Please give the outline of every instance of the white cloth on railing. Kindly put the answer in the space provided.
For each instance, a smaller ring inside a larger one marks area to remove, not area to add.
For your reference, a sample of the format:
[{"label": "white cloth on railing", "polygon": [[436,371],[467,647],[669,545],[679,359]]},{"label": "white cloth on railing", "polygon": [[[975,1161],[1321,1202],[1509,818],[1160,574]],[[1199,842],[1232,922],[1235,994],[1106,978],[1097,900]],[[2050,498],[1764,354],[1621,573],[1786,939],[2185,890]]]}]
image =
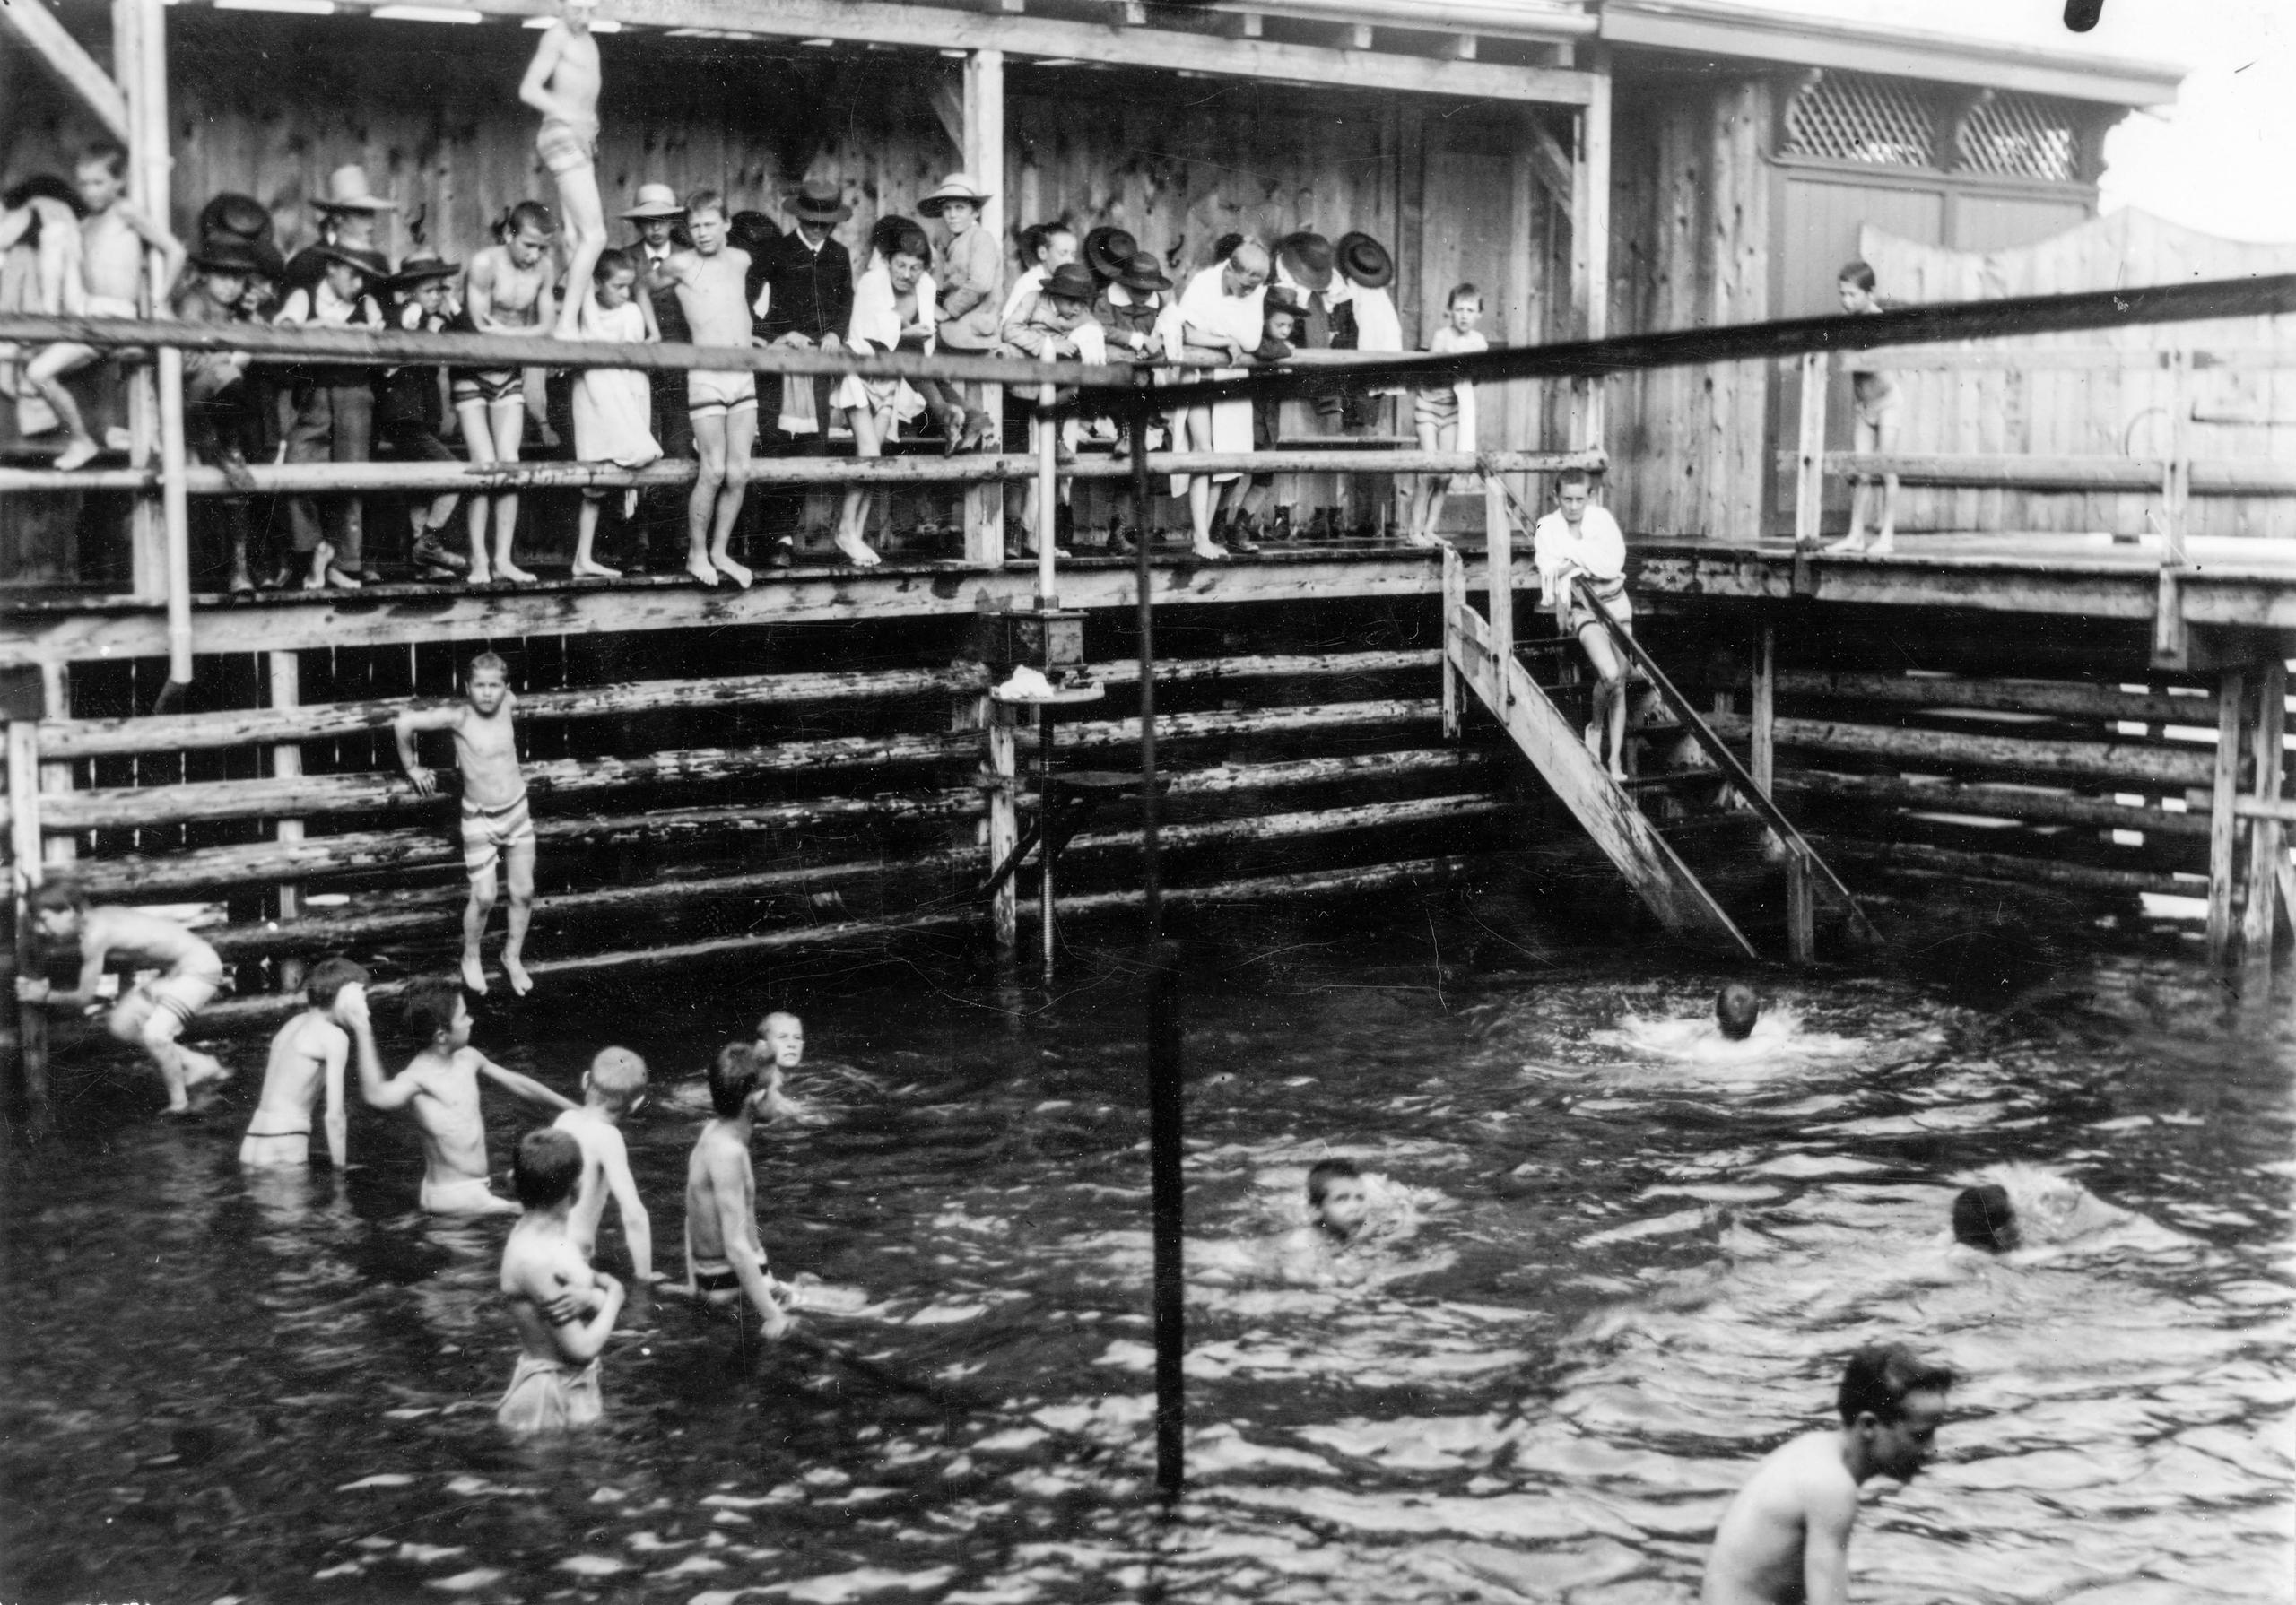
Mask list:
[{"label": "white cloth on railing", "polygon": [[[899,349],[903,325],[889,270],[879,265],[867,270],[857,283],[847,337],[848,348],[857,354],[888,353]],[[865,380],[850,374],[840,380],[831,396],[831,406],[841,409],[864,408],[881,419],[890,412],[895,423],[918,416],[924,410],[923,397],[906,382],[896,379]],[[937,348],[936,288],[931,274],[920,274],[915,288],[916,321],[926,329],[925,351],[930,354]]]}]

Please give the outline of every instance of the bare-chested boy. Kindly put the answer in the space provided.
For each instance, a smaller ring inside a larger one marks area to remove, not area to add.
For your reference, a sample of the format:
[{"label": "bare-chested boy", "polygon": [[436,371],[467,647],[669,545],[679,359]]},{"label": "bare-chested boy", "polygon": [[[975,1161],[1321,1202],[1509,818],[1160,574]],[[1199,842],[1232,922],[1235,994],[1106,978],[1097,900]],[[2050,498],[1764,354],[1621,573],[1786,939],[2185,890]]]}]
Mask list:
[{"label": "bare-chested boy", "polygon": [[[75,309],[67,296],[66,308],[91,317],[133,318],[149,316],[145,308],[145,250],[157,249],[165,262],[153,287],[154,298],[176,279],[186,252],[165,227],[126,201],[126,152],[115,144],[100,144],[88,148],[75,169],[74,184],[87,213],[81,221],[83,296]],[[66,471],[82,467],[97,456],[100,449],[63,377],[100,360],[104,353],[91,346],[65,342],[45,348],[25,366],[23,376],[52,410],[69,438],[55,466]]]},{"label": "bare-chested boy", "polygon": [[347,1010],[339,1005],[344,994],[364,989],[370,972],[351,959],[336,957],[323,960],[309,972],[306,985],[307,1009],[285,1023],[273,1037],[259,1100],[239,1150],[239,1163],[248,1167],[308,1166],[312,1115],[323,1091],[326,1104],[324,1125],[331,1163],[340,1172],[347,1164],[347,1119],[343,1091],[352,1029],[371,1035],[371,1025],[362,1002]]},{"label": "bare-chested boy", "polygon": [[[495,1064],[468,1045],[473,1020],[460,985],[449,977],[423,977],[408,986],[404,1015],[410,1034],[425,1045],[399,1075],[386,1081],[370,1033],[359,1038],[359,1071],[363,1100],[380,1110],[412,1107],[427,1158],[419,1202],[425,1211],[446,1214],[516,1213],[519,1206],[491,1193],[478,1078],[482,1074],[526,1100],[563,1112],[576,1106],[535,1080]],[[340,1005],[348,1014],[364,1013],[364,993]]]},{"label": "bare-chested boy", "polygon": [[[744,499],[757,424],[757,387],[753,373],[693,370],[688,377],[688,404],[700,469],[689,503],[688,573],[704,586],[716,586],[721,574],[745,589],[754,576],[729,554],[729,542]],[[727,244],[727,221],[723,196],[715,190],[699,189],[686,198],[686,221],[694,248],[673,254],[648,282],[673,287],[697,346],[747,347],[755,342],[746,284],[752,259],[746,251]]]},{"label": "bare-chested boy", "polygon": [[558,1116],[553,1127],[574,1137],[583,1150],[582,1169],[570,1219],[570,1236],[586,1261],[593,1256],[606,1200],[610,1194],[618,1209],[635,1279],[641,1283],[655,1280],[649,1216],[637,1192],[619,1122],[645,1099],[648,1072],[643,1058],[625,1047],[611,1046],[597,1053],[583,1077],[584,1105]]},{"label": "bare-chested boy", "polygon": [[719,1306],[744,1297],[759,1314],[765,1336],[777,1337],[787,1329],[789,1318],[776,1297],[757,1229],[750,1146],[757,1103],[762,1098],[758,1056],[750,1043],[730,1043],[721,1049],[707,1075],[715,1118],[706,1124],[690,1156],[686,1188],[685,1249],[688,1270],[686,1295]]},{"label": "bare-chested boy", "polygon": [[557,339],[579,339],[578,317],[583,286],[589,284],[598,256],[605,245],[604,217],[595,168],[599,127],[597,106],[602,74],[599,48],[590,28],[596,0],[561,0],[560,20],[546,28],[519,89],[521,101],[543,114],[535,150],[554,179],[567,230],[570,260],[564,282],[571,288],[554,328]]},{"label": "bare-chested boy", "polygon": [[1839,1429],[1805,1433],[1768,1454],[1722,1515],[1709,1557],[1700,1596],[1702,1605],[1841,1605],[1847,1597],[1848,1541],[1857,1514],[1859,1485],[1876,1474],[1909,1481],[1930,1456],[1955,1376],[1948,1367],[1925,1362],[1901,1343],[1862,1348],[1848,1362],[1839,1392]]},{"label": "bare-chested boy", "polygon": [[451,731],[461,782],[460,829],[471,894],[465,914],[461,976],[465,985],[483,995],[488,987],[481,959],[481,941],[496,899],[496,862],[503,863],[509,899],[502,966],[515,993],[524,996],[533,985],[521,959],[531,917],[536,837],[517,750],[513,717],[516,698],[508,686],[506,664],[491,651],[473,658],[465,673],[465,700],[457,706],[403,711],[393,723],[401,764],[420,795],[436,794],[436,774],[419,761],[413,738],[423,732]]},{"label": "bare-chested boy", "polygon": [[[510,209],[499,242],[475,252],[465,277],[462,319],[468,332],[532,338],[549,333],[553,318],[553,298],[545,253],[557,224],[547,205],[527,200]],[[524,372],[518,368],[451,370],[451,395],[470,459],[474,463],[517,462],[522,451],[526,404]],[[494,528],[493,554],[490,562],[486,542],[490,499],[474,495],[469,500],[470,583],[530,582],[536,577],[515,564],[512,556],[520,499],[514,490],[491,498]]]},{"label": "bare-chested boy", "polygon": [[108,1028],[117,1040],[141,1045],[159,1070],[167,1088],[170,1114],[188,1111],[187,1087],[227,1079],[230,1072],[213,1057],[181,1045],[178,1039],[195,1014],[215,996],[224,979],[222,960],[212,946],[177,923],[124,906],[92,906],[77,882],[59,879],[42,885],[30,897],[35,926],[45,943],[77,942],[82,960],[79,977],[70,991],[56,991],[45,977],[19,975],[15,989],[20,1002],[83,1010],[100,1004],[99,982],[114,956],[134,959],[164,973],[123,994],[109,1014]]},{"label": "bare-chested boy", "polygon": [[518,1144],[513,1166],[513,1184],[526,1211],[506,1241],[499,1283],[518,1332],[522,1351],[509,1385],[497,1409],[498,1424],[518,1435],[560,1430],[593,1424],[603,1416],[597,1360],[622,1306],[624,1292],[619,1280],[589,1266],[586,1251],[574,1236],[570,1217],[585,1167],[582,1147],[564,1131],[550,1128],[526,1132]]},{"label": "bare-chested boy", "polygon": [[785,1087],[786,1077],[802,1065],[806,1043],[801,1018],[787,1011],[774,1011],[762,1017],[756,1029],[755,1053],[761,1096],[757,1109],[769,1119],[807,1121],[816,1118],[811,1106],[791,1096]]}]

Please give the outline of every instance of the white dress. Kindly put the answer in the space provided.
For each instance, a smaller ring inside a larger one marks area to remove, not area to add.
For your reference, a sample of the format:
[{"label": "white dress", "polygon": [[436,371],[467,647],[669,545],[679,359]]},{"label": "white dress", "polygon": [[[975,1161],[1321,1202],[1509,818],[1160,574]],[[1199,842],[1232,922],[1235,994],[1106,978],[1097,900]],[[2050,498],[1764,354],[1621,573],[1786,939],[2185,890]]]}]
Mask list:
[{"label": "white dress", "polygon": [[[1192,325],[1210,333],[1228,334],[1248,350],[1257,347],[1263,334],[1265,286],[1242,298],[1227,295],[1222,286],[1223,267],[1216,264],[1196,273],[1177,302],[1169,307],[1159,325],[1170,351],[1179,351],[1183,328]],[[1214,403],[1209,410],[1212,415],[1212,451],[1221,454],[1249,454],[1253,449],[1252,404],[1246,399]],[[1186,494],[1191,476],[1172,475],[1172,494]],[[1215,378],[1240,377],[1246,369],[1218,369],[1208,371]],[[1234,471],[1209,475],[1215,482],[1239,477]]]},{"label": "white dress", "polygon": [[[584,369],[577,378],[572,399],[577,456],[586,462],[610,462],[625,468],[643,467],[664,455],[650,429],[651,388],[647,374],[636,369]],[[608,310],[592,294],[584,298],[578,330],[585,340],[642,344],[645,338],[645,314],[634,301]]]},{"label": "white dress", "polygon": [[[898,349],[902,325],[889,272],[881,263],[865,271],[857,284],[847,338],[848,348],[858,354],[888,353]],[[865,380],[850,374],[840,380],[831,397],[832,408],[865,410],[883,421],[890,412],[895,429],[900,421],[914,419],[924,411],[923,397],[903,380]],[[915,289],[917,320],[926,331],[925,349],[929,355],[937,347],[936,287],[931,274],[920,274]],[[889,438],[894,429],[883,430]]]}]

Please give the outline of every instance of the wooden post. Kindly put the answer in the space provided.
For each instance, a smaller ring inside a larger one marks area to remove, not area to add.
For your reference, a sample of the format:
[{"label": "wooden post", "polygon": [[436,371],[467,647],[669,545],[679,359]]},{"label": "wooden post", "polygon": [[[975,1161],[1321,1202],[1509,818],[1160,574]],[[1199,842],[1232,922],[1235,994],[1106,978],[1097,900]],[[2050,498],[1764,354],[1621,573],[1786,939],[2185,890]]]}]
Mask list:
[{"label": "wooden post", "polygon": [[[982,779],[987,796],[987,839],[986,871],[991,872],[1009,857],[1018,841],[1015,792],[1017,785],[1013,708],[983,698],[986,718],[986,760]],[[993,935],[999,955],[1010,955],[1017,941],[1017,875],[1008,876],[995,894],[992,910]]]},{"label": "wooden post", "polygon": [[[989,192],[977,225],[1001,246],[1004,239],[1005,165],[1004,52],[999,48],[973,49],[964,60],[962,105],[964,167],[978,186]],[[965,557],[969,563],[993,567],[1004,562],[1004,486],[998,482],[969,487],[964,498]],[[1003,389],[996,385],[967,386],[967,391],[998,425],[997,449],[1002,450]]]},{"label": "wooden post", "polygon": [[[291,708],[300,706],[300,656],[293,651],[276,651],[267,655],[270,701],[273,708]],[[272,749],[274,778],[289,779],[300,776],[303,772],[300,742],[282,742]],[[300,882],[281,882],[277,888],[277,916],[283,923],[300,918],[303,909]],[[305,836],[305,822],[299,819],[280,819],[275,825],[275,838],[283,843],[301,842]]]},{"label": "wooden post", "polygon": [[[149,216],[165,226],[170,217],[161,0],[113,0],[114,77],[126,98],[128,112],[129,198]],[[161,505],[149,494],[137,496],[131,515],[131,581],[135,596],[147,600],[164,599],[168,581],[167,538]],[[138,468],[150,467],[159,443],[160,421],[156,369],[140,365],[128,370],[130,460]],[[146,283],[138,298],[143,316],[151,317],[166,286],[161,281],[165,263],[161,252],[146,252]]]},{"label": "wooden post", "polygon": [[[49,660],[42,664],[43,703],[47,717],[64,718],[71,716],[70,678],[67,665]],[[50,795],[71,792],[74,781],[70,762],[44,762],[39,767],[39,784],[41,794]],[[76,856],[76,838],[68,835],[48,836],[35,849],[37,856],[48,865],[70,864]]]},{"label": "wooden post", "polygon": [[[2258,818],[2250,822],[2249,859],[2243,936],[2244,954],[2250,962],[2270,959],[2279,916],[2278,886],[2280,867],[2285,859],[2284,828],[2280,822]],[[2286,725],[2287,676],[2285,661],[2276,656],[2267,660],[2260,672],[2256,720],[2251,740],[2252,794],[2258,799],[2277,799],[2282,795]]]},{"label": "wooden post", "polygon": [[[1750,758],[1748,768],[1758,791],[1775,798],[1775,628],[1765,624],[1761,630],[1752,677],[1749,715]],[[1790,961],[1805,966],[1814,958],[1814,904],[1812,880],[1803,855],[1790,851],[1773,831],[1768,837],[1772,852],[1785,852],[1787,884],[1787,932]]]},{"label": "wooden post", "polygon": [[1503,721],[1509,695],[1508,667],[1514,660],[1511,532],[1503,485],[1494,477],[1485,484],[1489,603],[1492,652],[1498,666],[1495,680],[1498,705],[1496,710]]},{"label": "wooden post", "polygon": [[2207,929],[2209,961],[2221,966],[2230,954],[2232,936],[2232,897],[2235,869],[2236,818],[2234,811],[2239,760],[2244,676],[2239,670],[2226,671],[2220,679],[2219,725],[2213,768]]},{"label": "wooden post", "polygon": [[1467,598],[1464,560],[1456,548],[1446,542],[1442,547],[1442,620],[1439,663],[1443,730],[1447,739],[1457,740],[1461,733],[1462,689],[1455,656],[1462,648],[1461,625],[1458,615]]},{"label": "wooden post", "polygon": [[1038,509],[1035,536],[1038,551],[1037,603],[1040,612],[1058,607],[1055,557],[1058,505],[1057,445],[1061,426],[1049,416],[1056,396],[1056,387],[1048,383],[1039,387],[1039,413],[1032,424],[1038,466]]},{"label": "wooden post", "polygon": [[2158,581],[2152,656],[2155,668],[2182,670],[2188,663],[2188,640],[2181,604],[2181,577],[2187,563],[2187,530],[2190,490],[2191,449],[2190,351],[2180,347],[2168,355],[2171,383],[2170,447],[2163,471],[2162,555]]},{"label": "wooden post", "polygon": [[1820,543],[1823,487],[1822,460],[1825,442],[1825,406],[1828,380],[1828,355],[1822,351],[1805,353],[1801,360],[1800,396],[1794,532],[1797,553],[1813,551]]},{"label": "wooden post", "polygon": [[[11,911],[14,917],[14,974],[20,977],[33,975],[39,968],[40,950],[28,905],[29,895],[41,883],[42,851],[39,801],[40,780],[37,718],[16,718],[6,724],[8,791],[11,806]],[[39,1004],[18,1007],[18,1051],[29,1120],[34,1132],[46,1131],[49,1121],[47,1077],[48,1043],[46,1011]]]},{"label": "wooden post", "polygon": [[1038,771],[1037,826],[1039,834],[1039,884],[1040,952],[1043,984],[1049,988],[1055,981],[1056,949],[1056,900],[1052,808],[1054,800],[1052,792],[1054,723],[1050,707],[1039,706],[1036,719],[1039,756]]},{"label": "wooden post", "polygon": [[[1612,147],[1612,84],[1609,49],[1598,47],[1593,54],[1591,99],[1581,115],[1583,166],[1587,178],[1583,213],[1587,289],[1585,334],[1591,341],[1607,337]],[[1606,392],[1605,377],[1597,373],[1582,381],[1587,391],[1583,428],[1575,443],[1585,449],[1602,449],[1606,437]]]}]

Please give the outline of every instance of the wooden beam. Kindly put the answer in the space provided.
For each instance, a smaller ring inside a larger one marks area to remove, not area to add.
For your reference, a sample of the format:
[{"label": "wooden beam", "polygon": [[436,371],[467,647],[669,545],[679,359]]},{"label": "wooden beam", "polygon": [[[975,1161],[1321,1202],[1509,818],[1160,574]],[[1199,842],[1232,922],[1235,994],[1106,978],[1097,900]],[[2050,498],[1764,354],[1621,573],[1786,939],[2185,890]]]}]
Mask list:
[{"label": "wooden beam", "polygon": [[1892,775],[1856,775],[1801,769],[1780,777],[1779,788],[1787,794],[1929,813],[2006,819],[2045,824],[2068,824],[2188,840],[2205,837],[2211,828],[2207,814],[2197,812],[2172,812],[2156,806],[2118,803],[2108,797],[2083,796],[2024,785],[1910,778]]},{"label": "wooden beam", "polygon": [[[7,906],[12,919],[14,974],[19,978],[37,974],[45,949],[34,927],[27,898],[41,883],[43,857],[39,805],[40,771],[37,722],[20,718],[6,724],[6,787],[10,798],[11,893]],[[45,1131],[49,1120],[48,1089],[48,1021],[44,1007],[35,1004],[16,1004],[17,1051],[30,1123],[35,1131]]]},{"label": "wooden beam", "polygon": [[[977,224],[993,239],[1004,241],[1008,182],[1004,53],[997,48],[978,48],[964,58],[962,82],[963,165],[978,187],[990,192]],[[1003,561],[1004,493],[1001,485],[981,485],[967,492],[963,510],[964,550],[967,561],[993,567]],[[1002,429],[1004,387],[999,382],[966,386],[968,405],[980,407]]]},{"label": "wooden beam", "polygon": [[2213,726],[2218,717],[2214,691],[2191,696],[2124,691],[2111,686],[2047,680],[1935,675],[1911,676],[1881,672],[1784,671],[1778,675],[1778,692],[1786,697],[1877,702],[1928,708],[1992,710],[2206,727]]},{"label": "wooden beam", "polygon": [[[2269,818],[2254,818],[2250,823],[2247,898],[2242,932],[2245,957],[2251,962],[2269,959],[2279,921],[2278,869],[2286,860],[2283,824]],[[2257,802],[2280,802],[2285,765],[2287,675],[2284,659],[2267,659],[2257,676],[2257,716],[2251,740],[2251,794]]]},{"label": "wooden beam", "polygon": [[[2208,785],[2214,772],[2215,757],[2204,748],[2157,746],[2137,742],[2097,742],[1973,735],[1960,733],[1858,724],[1834,721],[1781,717],[1774,720],[1775,740],[1779,747],[1904,762],[1916,768],[1961,768],[2101,781],[2132,792]],[[1751,732],[1744,716],[1717,714],[1707,722],[1726,738],[1744,741]]]},{"label": "wooden beam", "polygon": [[72,37],[44,0],[16,0],[0,5],[0,26],[5,26],[70,91],[109,134],[124,148],[132,142],[127,100],[118,86]]},{"label": "wooden beam", "polygon": [[2128,895],[2144,892],[2190,897],[2203,890],[2198,882],[2169,872],[2098,866],[2017,855],[1968,851],[1904,841],[1873,841],[1828,836],[1822,844],[1829,861],[1861,863],[1870,871],[2003,882],[2030,889],[2037,886],[2057,886],[2077,890]]},{"label": "wooden beam", "polygon": [[1530,153],[1540,181],[1556,205],[1568,209],[1572,206],[1575,184],[1572,159],[1552,132],[1536,117],[1526,119],[1530,132]]},{"label": "wooden beam", "polygon": [[2239,779],[2243,692],[2246,681],[2241,670],[2226,671],[2220,681],[2218,735],[2210,779],[2212,798],[2207,932],[2209,961],[2221,965],[2230,957],[2232,937],[2232,902],[2235,873],[2236,821],[2234,808]]}]

